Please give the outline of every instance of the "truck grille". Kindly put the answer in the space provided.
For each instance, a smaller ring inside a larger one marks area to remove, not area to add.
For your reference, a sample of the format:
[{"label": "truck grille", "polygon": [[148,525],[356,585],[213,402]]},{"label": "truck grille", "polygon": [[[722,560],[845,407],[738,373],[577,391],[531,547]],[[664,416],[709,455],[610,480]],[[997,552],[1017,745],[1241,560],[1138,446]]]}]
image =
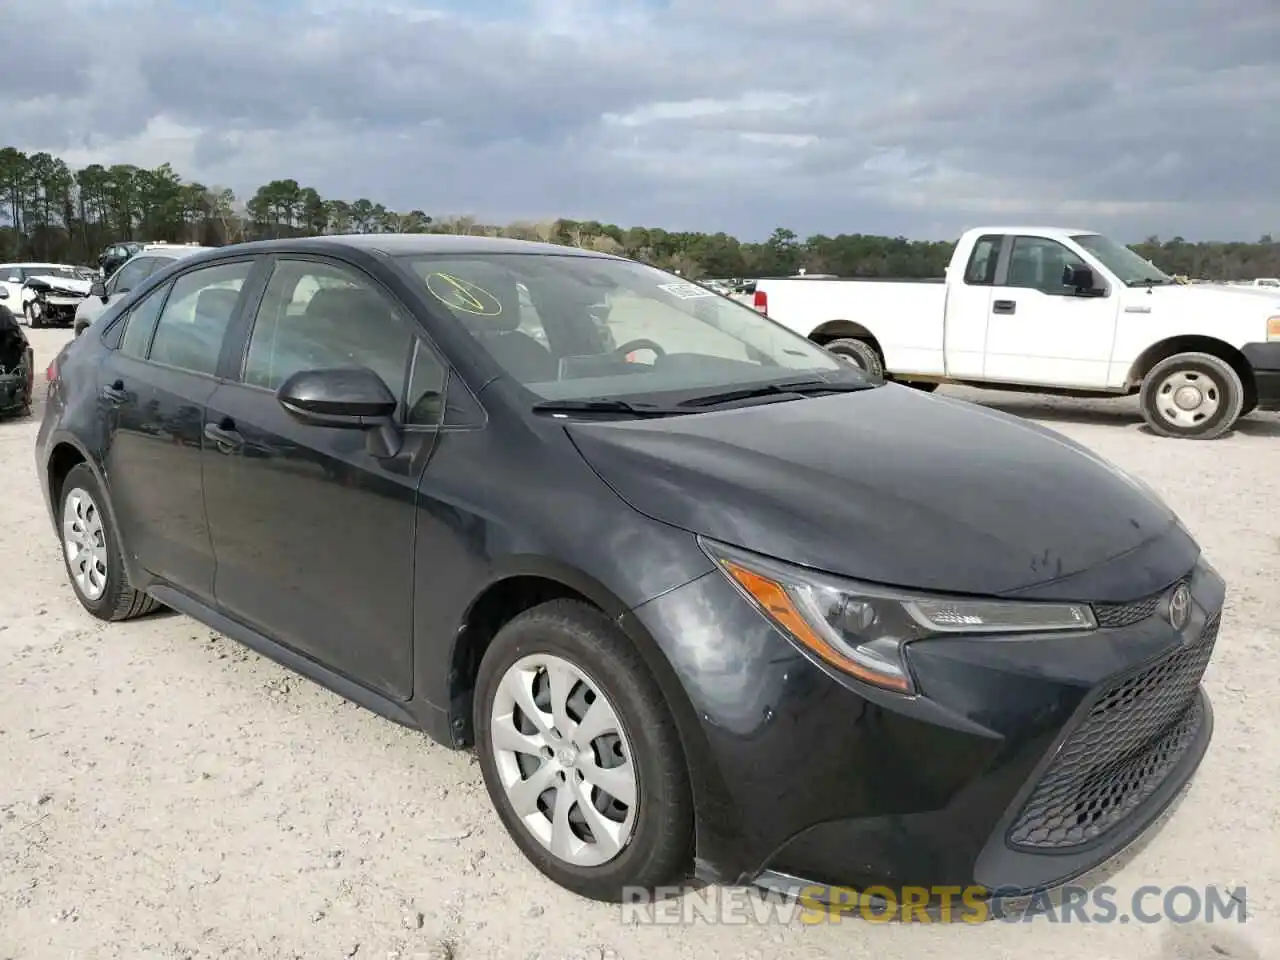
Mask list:
[{"label": "truck grille", "polygon": [[1109,682],[1098,693],[1087,715],[1067,738],[1010,829],[1009,841],[1016,846],[1041,850],[1060,850],[1089,843],[1117,824],[1149,797],[1178,762],[1205,720],[1197,691],[1216,642],[1220,620],[1217,614],[1208,620],[1196,641],[1131,674]]}]

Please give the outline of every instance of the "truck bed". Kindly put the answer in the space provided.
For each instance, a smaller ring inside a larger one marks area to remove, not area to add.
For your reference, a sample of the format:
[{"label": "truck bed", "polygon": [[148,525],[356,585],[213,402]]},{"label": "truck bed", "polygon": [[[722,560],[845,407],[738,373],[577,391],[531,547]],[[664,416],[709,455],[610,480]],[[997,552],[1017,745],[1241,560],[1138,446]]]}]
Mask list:
[{"label": "truck bed", "polygon": [[894,371],[923,373],[940,372],[947,290],[944,279],[894,280],[876,278],[827,280],[809,279],[760,280],[756,288],[767,293],[769,317],[808,338],[829,325],[837,328],[839,321],[875,324],[887,368]]}]

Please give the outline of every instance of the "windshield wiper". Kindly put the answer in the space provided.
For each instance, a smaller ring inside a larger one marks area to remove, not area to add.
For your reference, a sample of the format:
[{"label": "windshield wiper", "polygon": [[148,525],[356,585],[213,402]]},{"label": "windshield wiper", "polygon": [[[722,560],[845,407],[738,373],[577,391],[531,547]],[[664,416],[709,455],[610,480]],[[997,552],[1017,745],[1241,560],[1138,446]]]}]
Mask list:
[{"label": "windshield wiper", "polygon": [[532,410],[538,413],[616,413],[638,416],[658,417],[683,414],[687,411],[661,407],[657,405],[611,398],[596,398],[592,399],[566,399],[541,401],[533,405]]},{"label": "windshield wiper", "polygon": [[693,407],[714,406],[744,400],[770,396],[797,397],[820,393],[841,393],[856,392],[874,388],[875,384],[863,382],[831,382],[818,379],[811,380],[771,383],[758,386],[696,396],[680,402],[679,407]]}]

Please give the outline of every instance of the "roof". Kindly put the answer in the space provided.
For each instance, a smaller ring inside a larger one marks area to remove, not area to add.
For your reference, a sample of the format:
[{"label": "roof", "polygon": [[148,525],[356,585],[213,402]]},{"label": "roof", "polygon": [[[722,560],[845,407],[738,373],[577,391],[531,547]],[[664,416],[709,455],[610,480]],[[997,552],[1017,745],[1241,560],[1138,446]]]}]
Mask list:
[{"label": "roof", "polygon": [[1052,237],[1061,237],[1085,234],[1097,234],[1098,230],[1057,226],[1034,225],[1024,224],[1018,225],[999,225],[983,226],[970,229],[965,233],[982,234],[1015,234]]},{"label": "roof", "polygon": [[171,255],[175,256],[182,255],[192,255],[215,250],[221,248],[198,245],[170,244],[148,244],[136,253],[134,257],[141,257],[147,255]]},{"label": "roof", "polygon": [[340,249],[345,248],[384,253],[393,256],[440,254],[512,254],[577,256],[597,258],[620,259],[608,254],[557,244],[501,238],[445,234],[354,234],[256,241],[231,245],[217,249],[250,252],[268,252],[279,249]]}]

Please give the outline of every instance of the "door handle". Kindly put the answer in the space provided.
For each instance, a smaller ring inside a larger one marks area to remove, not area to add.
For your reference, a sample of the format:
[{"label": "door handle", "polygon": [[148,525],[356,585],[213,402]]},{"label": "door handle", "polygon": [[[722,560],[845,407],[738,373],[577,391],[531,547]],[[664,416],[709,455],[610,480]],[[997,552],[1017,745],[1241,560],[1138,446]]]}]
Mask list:
[{"label": "door handle", "polygon": [[118,379],[112,383],[102,388],[101,394],[104,399],[115,404],[123,403],[129,397],[122,380]]},{"label": "door handle", "polygon": [[1014,314],[1016,311],[1016,301],[1010,300],[997,300],[993,302],[992,312],[996,314]]},{"label": "door handle", "polygon": [[244,437],[235,430],[233,421],[229,418],[225,418],[219,423],[206,423],[203,434],[216,445],[221,452],[230,453],[242,447],[244,443]]}]

